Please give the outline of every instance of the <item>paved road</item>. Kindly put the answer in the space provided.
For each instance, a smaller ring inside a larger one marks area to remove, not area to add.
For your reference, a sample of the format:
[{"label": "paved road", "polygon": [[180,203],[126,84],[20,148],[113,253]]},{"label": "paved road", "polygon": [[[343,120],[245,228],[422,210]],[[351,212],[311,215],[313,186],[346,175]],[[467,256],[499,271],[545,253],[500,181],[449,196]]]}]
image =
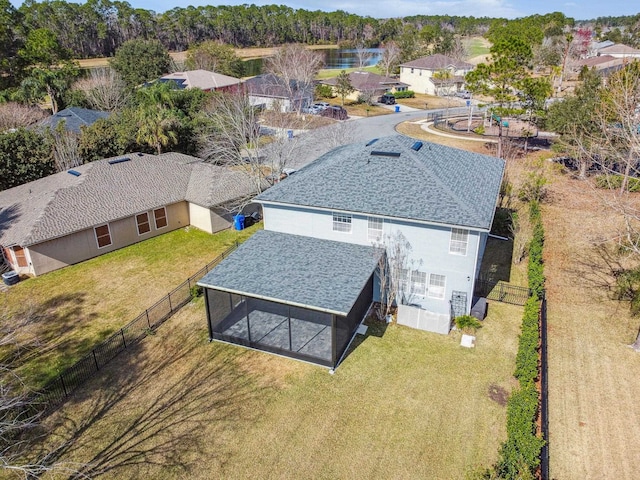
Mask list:
[{"label": "paved road", "polygon": [[[296,142],[293,152],[291,161],[287,162],[287,166],[298,169],[314,160],[328,151],[338,146],[396,134],[395,126],[406,121],[425,119],[432,113],[443,112],[445,110],[414,110],[407,112],[402,111],[398,113],[369,117],[356,118],[334,124],[328,127],[314,130],[298,136],[292,140]],[[466,107],[447,109],[450,114],[460,113],[465,115],[468,111]]]}]

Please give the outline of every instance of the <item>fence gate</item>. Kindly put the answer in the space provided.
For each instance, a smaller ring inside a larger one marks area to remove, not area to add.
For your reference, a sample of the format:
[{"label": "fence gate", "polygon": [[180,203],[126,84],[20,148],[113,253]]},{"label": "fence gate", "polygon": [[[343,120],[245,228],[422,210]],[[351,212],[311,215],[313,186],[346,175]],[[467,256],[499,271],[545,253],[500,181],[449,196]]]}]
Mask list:
[{"label": "fence gate", "polygon": [[453,291],[452,294],[451,305],[452,313],[454,318],[466,314],[467,302],[467,293],[459,291]]}]

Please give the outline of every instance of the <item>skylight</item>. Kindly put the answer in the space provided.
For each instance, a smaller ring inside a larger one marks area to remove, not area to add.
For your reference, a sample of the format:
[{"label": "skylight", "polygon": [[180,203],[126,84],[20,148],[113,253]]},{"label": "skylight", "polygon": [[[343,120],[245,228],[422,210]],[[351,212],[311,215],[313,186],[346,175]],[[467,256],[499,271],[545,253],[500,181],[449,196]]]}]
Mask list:
[{"label": "skylight", "polygon": [[130,161],[130,158],[126,157],[122,158],[121,158],[110,160],[109,159],[108,164],[112,165],[116,164]]},{"label": "skylight", "polygon": [[378,151],[377,151],[370,151],[370,155],[375,156],[379,156],[396,157],[400,157],[401,153],[399,152]]}]

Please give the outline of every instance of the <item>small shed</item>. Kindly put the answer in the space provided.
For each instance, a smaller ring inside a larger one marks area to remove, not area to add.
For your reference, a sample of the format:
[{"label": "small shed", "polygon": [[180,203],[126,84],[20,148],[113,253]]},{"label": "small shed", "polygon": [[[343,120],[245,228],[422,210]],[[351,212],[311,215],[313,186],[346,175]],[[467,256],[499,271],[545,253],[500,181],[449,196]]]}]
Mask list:
[{"label": "small shed", "polygon": [[205,288],[205,299],[210,340],[217,340],[291,357],[332,368],[336,367],[349,345],[372,302],[374,277],[380,251],[372,247],[269,231],[259,231],[204,277],[198,284]]}]

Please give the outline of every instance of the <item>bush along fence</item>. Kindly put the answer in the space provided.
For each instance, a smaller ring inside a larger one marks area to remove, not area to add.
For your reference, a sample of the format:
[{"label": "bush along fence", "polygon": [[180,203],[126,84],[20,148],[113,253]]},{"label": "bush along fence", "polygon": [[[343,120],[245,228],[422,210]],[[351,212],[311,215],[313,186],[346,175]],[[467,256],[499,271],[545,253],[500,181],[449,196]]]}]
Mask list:
[{"label": "bush along fence", "polygon": [[520,384],[512,393],[507,404],[507,440],[502,444],[497,462],[490,478],[511,479],[529,479],[540,478],[544,480],[548,479],[548,464],[545,445],[546,431],[546,418],[541,418],[541,414],[546,414],[546,408],[542,408],[541,398],[546,402],[546,392],[543,387],[546,383],[546,378],[541,378],[541,374],[546,376],[546,358],[541,353],[541,340],[545,325],[545,300],[543,262],[542,258],[544,235],[539,205],[536,201],[529,204],[533,234],[529,249],[528,280],[531,294],[525,304],[514,375]]},{"label": "bush along fence", "polygon": [[37,404],[44,410],[54,407],[60,404],[79,386],[95,375],[102,368],[120,353],[154,332],[168,319],[200,293],[200,289],[196,284],[204,275],[237,248],[237,242],[216,258],[130,322],[94,348],[76,363],[47,384],[38,394]]}]

